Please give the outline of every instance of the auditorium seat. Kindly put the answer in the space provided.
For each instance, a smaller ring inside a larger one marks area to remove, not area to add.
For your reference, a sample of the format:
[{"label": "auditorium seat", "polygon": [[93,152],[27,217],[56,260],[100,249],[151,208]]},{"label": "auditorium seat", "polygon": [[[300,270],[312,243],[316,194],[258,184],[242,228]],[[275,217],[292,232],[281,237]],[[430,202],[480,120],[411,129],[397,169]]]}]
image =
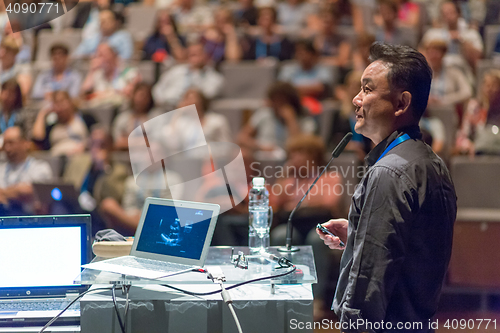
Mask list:
[{"label": "auditorium seat", "polygon": [[220,70],[225,79],[222,94],[222,98],[243,99],[247,99],[254,98],[261,99],[265,98],[267,90],[271,84],[275,81],[277,66],[277,62],[271,62],[261,63],[253,61],[238,62],[240,63],[223,62],[220,67]]},{"label": "auditorium seat", "polygon": [[156,15],[157,9],[153,6],[145,6],[141,3],[133,3],[126,7],[125,28],[130,33],[135,41],[143,41],[153,32],[156,19]]},{"label": "auditorium seat", "polygon": [[53,175],[55,179],[61,178],[64,167],[65,162],[65,158],[61,156],[53,156],[50,151],[35,151],[31,153],[31,156],[37,159],[46,161],[50,166],[52,170]]},{"label": "auditorium seat", "polygon": [[485,52],[484,56],[486,59],[490,59],[492,57],[496,43],[498,35],[500,34],[500,25],[487,25],[484,29],[484,42]]}]

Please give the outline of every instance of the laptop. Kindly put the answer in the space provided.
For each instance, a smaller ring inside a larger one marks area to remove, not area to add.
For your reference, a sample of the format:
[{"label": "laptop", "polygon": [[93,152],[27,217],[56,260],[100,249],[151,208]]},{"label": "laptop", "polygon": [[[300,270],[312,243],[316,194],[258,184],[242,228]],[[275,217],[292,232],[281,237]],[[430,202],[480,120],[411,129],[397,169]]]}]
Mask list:
[{"label": "laptop", "polygon": [[36,182],[32,184],[35,194],[39,201],[49,206],[55,203],[59,203],[63,204],[70,210],[79,209],[80,205],[79,206],[78,196],[79,196],[73,184],[68,183],[59,181],[53,181],[49,182]]},{"label": "laptop", "polygon": [[204,203],[154,198],[148,197],[145,202],[141,216],[135,235],[130,255],[96,262],[82,266],[91,269],[116,273],[150,279],[157,279],[195,270],[203,266],[207,255],[220,209],[220,205]]},{"label": "laptop", "polygon": [[[72,284],[81,272],[81,265],[88,263],[91,258],[91,215],[56,215],[49,216],[5,217],[0,218],[0,261],[1,265],[0,284],[0,327],[31,326],[43,326],[89,286]],[[78,302],[58,320],[58,324],[78,324],[80,319],[79,303]]]}]

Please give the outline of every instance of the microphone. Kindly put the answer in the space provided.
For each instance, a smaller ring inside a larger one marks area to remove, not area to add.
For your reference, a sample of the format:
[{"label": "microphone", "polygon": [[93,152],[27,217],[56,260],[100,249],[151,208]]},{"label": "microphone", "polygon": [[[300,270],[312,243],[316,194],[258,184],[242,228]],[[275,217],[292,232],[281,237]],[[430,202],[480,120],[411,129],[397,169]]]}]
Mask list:
[{"label": "microphone", "polygon": [[283,247],[278,248],[278,252],[294,252],[299,251],[299,247],[292,247],[292,240],[293,230],[292,219],[295,212],[300,206],[321,176],[325,173],[332,161],[340,155],[353,136],[353,132],[348,132],[341,141],[335,148],[332,153],[332,157],[331,158],[323,170],[316,178],[312,184],[302,198],[295,207],[290,214],[287,222],[286,245]]}]

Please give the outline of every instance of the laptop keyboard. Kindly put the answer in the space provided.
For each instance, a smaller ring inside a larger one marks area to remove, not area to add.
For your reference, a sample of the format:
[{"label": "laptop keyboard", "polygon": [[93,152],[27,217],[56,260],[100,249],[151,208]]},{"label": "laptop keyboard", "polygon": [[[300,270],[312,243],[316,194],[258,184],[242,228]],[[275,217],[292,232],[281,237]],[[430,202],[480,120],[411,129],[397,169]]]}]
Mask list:
[{"label": "laptop keyboard", "polygon": [[141,258],[131,257],[121,257],[114,259],[108,261],[109,264],[118,265],[134,268],[160,272],[173,272],[190,269],[195,267],[188,265],[160,261]]},{"label": "laptop keyboard", "polygon": [[[6,300],[4,301],[0,301],[0,311],[42,311],[57,310],[61,310],[70,303],[68,300],[49,300],[45,301],[41,300],[25,300],[27,301],[14,300],[10,301]],[[77,302],[68,309],[73,310],[80,310],[80,304],[81,303]]]}]

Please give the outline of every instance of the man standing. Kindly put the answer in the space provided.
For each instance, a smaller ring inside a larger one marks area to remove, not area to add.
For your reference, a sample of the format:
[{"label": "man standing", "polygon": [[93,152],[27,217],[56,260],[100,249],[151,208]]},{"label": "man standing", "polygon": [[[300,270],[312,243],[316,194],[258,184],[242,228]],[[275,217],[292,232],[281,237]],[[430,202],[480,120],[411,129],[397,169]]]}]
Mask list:
[{"label": "man standing", "polygon": [[341,263],[341,270],[334,300],[333,307],[341,322],[343,332],[433,332],[428,323],[436,311],[442,284],[451,254],[453,227],[456,215],[456,196],[449,173],[444,163],[422,140],[418,126],[419,120],[426,108],[431,83],[432,73],[423,55],[409,47],[374,43],[371,48],[371,63],[364,71],[361,82],[361,90],[353,100],[356,116],[355,131],[371,139],[376,146],[365,158],[369,168],[353,196],[348,221],[344,219],[331,220],[322,224],[338,237],[319,235],[331,249],[341,249],[340,239],[346,244]]}]

